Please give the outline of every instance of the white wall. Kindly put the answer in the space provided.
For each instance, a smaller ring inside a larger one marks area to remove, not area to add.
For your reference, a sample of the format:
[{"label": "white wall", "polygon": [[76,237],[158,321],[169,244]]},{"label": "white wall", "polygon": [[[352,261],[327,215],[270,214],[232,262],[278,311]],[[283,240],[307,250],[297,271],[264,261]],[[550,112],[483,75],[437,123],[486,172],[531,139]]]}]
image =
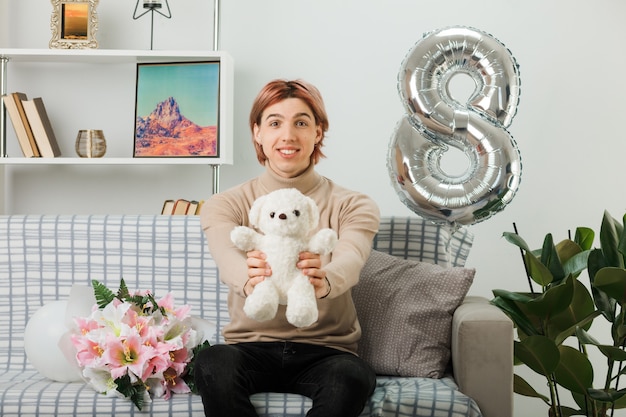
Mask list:
[{"label": "white wall", "polygon": [[[221,168],[221,187],[228,188],[260,172],[252,151],[246,122],[250,103],[261,85],[274,77],[303,78],[315,83],[323,92],[331,119],[326,151],[328,158],[320,163],[319,171],[345,185],[368,193],[378,201],[383,215],[411,215],[392,190],[386,168],[386,153],[393,128],[404,112],[396,91],[396,76],[403,57],[424,32],[450,25],[472,26],[491,33],[507,45],[521,66],[522,92],[518,113],[509,129],[520,147],[523,165],[522,181],[518,194],[506,209],[486,221],[471,226],[477,238],[468,264],[478,270],[472,293],[491,297],[491,288],[525,289],[525,281],[518,251],[501,238],[502,231],[511,231],[513,221],[530,244],[539,247],[546,232],[553,232],[558,240],[581,224],[598,229],[605,208],[620,219],[626,210],[626,197],[622,181],[626,139],[620,126],[626,115],[626,79],[622,73],[626,65],[623,42],[626,38],[626,3],[621,0],[485,0],[479,1],[453,0],[438,2],[395,0],[375,2],[322,0],[222,1],[222,28],[221,47],[235,58],[235,165]],[[203,198],[210,189],[210,170],[206,167],[151,167],[87,168],[70,167],[12,168],[8,180],[14,191],[9,204],[14,212],[156,212],[164,198]],[[173,19],[155,18],[155,49],[210,49],[212,45],[212,3],[204,0],[171,0]],[[48,0],[1,0],[3,21],[11,28],[3,46],[45,49],[50,38]],[[98,36],[102,48],[134,49],[149,47],[149,17],[133,22],[133,0],[102,0],[99,5],[100,25]],[[545,415],[545,407],[538,401],[517,397],[516,417]],[[59,117],[54,128],[74,134],[67,120]],[[95,73],[84,82],[102,82]],[[106,116],[106,110],[94,112],[94,118]],[[30,93],[45,95],[44,90]]]}]

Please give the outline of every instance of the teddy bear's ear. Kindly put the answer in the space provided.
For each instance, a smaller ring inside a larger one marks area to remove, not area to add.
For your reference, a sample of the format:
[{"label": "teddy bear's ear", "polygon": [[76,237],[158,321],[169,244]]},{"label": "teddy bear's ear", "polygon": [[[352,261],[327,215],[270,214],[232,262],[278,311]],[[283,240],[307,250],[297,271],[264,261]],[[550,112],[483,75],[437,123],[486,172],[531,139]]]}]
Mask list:
[{"label": "teddy bear's ear", "polygon": [[250,210],[249,215],[249,221],[252,226],[258,226],[260,221],[261,211],[262,208],[266,199],[266,194],[256,199],[253,203]]},{"label": "teddy bear's ear", "polygon": [[317,205],[314,200],[309,197],[306,197],[307,202],[309,207],[309,230],[315,230],[317,227],[319,223],[319,210]]}]

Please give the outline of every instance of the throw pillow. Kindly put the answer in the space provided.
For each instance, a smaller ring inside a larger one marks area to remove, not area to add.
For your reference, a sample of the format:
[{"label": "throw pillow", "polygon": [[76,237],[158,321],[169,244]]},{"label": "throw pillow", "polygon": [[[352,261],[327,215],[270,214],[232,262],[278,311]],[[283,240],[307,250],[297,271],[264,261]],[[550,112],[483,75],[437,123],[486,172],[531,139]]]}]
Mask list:
[{"label": "throw pillow", "polygon": [[439,378],[443,377],[450,358],[452,314],[467,295],[475,274],[475,269],[456,267],[448,268],[424,262],[406,260],[373,250],[361,273],[359,284],[353,288],[353,297],[362,330],[358,353],[380,375]]}]

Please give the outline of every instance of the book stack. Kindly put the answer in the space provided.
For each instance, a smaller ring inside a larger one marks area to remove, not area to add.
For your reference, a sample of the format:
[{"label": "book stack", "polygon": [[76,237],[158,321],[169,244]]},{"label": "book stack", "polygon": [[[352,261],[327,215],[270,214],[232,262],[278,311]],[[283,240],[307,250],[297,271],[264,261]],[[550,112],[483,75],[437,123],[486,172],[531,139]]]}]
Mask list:
[{"label": "book stack", "polygon": [[190,200],[182,199],[176,200],[165,200],[161,213],[163,215],[198,215],[200,211],[203,201]]},{"label": "book stack", "polygon": [[56,157],[61,155],[59,147],[51,124],[46,111],[44,103],[41,97],[36,98],[29,100],[25,94],[20,92],[16,92],[1,96],[13,126],[21,149],[25,157]]}]

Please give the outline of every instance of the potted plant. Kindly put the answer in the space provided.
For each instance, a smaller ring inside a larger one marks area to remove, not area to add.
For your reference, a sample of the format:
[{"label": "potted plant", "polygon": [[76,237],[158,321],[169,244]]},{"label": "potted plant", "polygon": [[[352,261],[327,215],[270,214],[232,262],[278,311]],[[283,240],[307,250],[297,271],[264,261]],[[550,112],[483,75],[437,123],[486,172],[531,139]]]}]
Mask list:
[{"label": "potted plant", "polygon": [[[549,406],[549,417],[561,417],[579,415],[594,417],[612,416],[615,409],[626,408],[626,370],[623,364],[626,359],[626,234],[624,230],[624,218],[621,223],[605,211],[599,234],[600,248],[592,248],[596,233],[590,228],[578,227],[574,236],[554,244],[552,234],[547,234],[540,249],[532,250],[518,233],[504,232],[504,239],[520,248],[529,286],[529,292],[515,292],[499,289],[493,291],[494,297],[492,302],[511,318],[517,330],[517,338],[514,342],[515,365],[524,365],[546,378],[548,393],[541,393],[518,375],[514,375],[514,391],[521,395],[539,398]],[[609,343],[600,343],[591,328],[595,320],[608,320],[610,335],[602,335]],[[589,349],[598,349],[607,360],[593,363],[588,356]],[[576,408],[563,405],[565,390],[570,393]],[[604,375],[604,385],[594,386],[595,375]],[[588,280],[581,279],[585,270]]]}]

